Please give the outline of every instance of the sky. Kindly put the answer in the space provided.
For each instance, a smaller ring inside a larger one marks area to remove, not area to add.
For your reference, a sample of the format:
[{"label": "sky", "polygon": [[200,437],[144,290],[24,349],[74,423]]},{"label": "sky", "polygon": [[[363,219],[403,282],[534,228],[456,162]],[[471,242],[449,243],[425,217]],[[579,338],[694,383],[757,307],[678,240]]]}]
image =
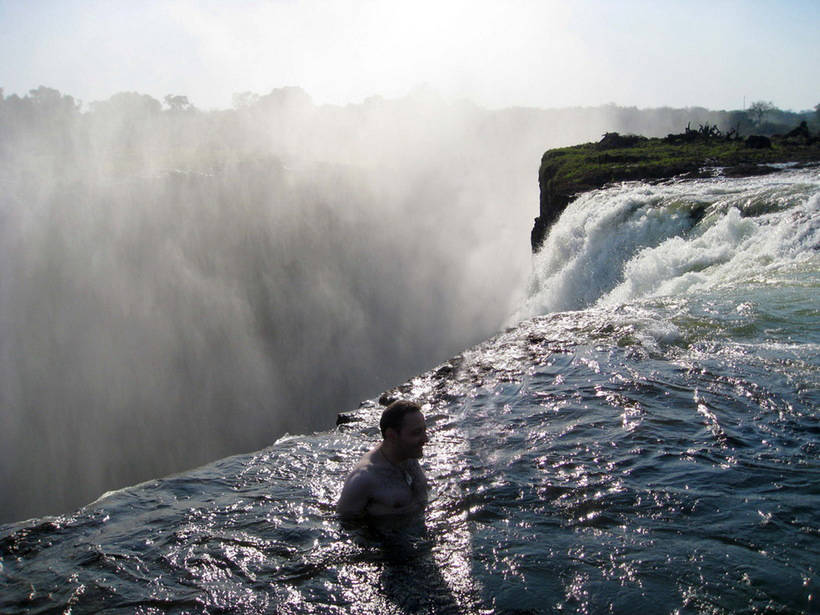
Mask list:
[{"label": "sky", "polygon": [[686,1],[542,0],[419,0],[395,2],[391,0],[0,0],[0,84],[6,96],[46,85],[86,102],[103,100],[120,91],[135,91],[161,99],[167,94],[184,95],[200,109],[230,108],[234,93],[249,91],[264,94],[282,86],[301,86],[317,104],[354,104],[376,95],[395,99],[423,87],[449,100],[468,99],[486,108],[594,106],[611,103],[642,108],[703,106],[712,109],[741,109],[756,100],[770,101],[779,108],[797,111],[813,108],[820,100],[820,0],[690,0]]}]

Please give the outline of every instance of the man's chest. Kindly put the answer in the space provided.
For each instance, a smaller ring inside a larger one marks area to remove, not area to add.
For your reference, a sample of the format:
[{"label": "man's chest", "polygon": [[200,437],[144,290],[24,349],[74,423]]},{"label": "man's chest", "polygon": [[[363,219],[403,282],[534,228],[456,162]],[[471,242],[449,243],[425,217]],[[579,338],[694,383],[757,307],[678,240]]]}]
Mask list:
[{"label": "man's chest", "polygon": [[371,501],[369,507],[374,513],[377,507],[381,512],[389,512],[394,509],[402,508],[411,504],[413,500],[413,491],[411,487],[413,480],[412,476],[408,473],[397,470],[382,474],[371,496]]}]

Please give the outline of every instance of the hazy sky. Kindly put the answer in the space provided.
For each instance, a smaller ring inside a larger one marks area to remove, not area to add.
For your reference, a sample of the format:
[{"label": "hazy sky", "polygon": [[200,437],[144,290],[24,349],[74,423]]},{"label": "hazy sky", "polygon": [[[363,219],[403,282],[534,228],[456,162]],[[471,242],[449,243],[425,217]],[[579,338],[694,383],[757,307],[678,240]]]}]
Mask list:
[{"label": "hazy sky", "polygon": [[136,91],[160,98],[169,93],[185,95],[202,109],[231,107],[231,94],[242,91],[266,92],[289,84],[303,87],[317,103],[357,103],[374,94],[396,98],[425,83],[447,99],[464,97],[486,107],[525,106],[552,107],[605,104],[737,109],[754,100],[769,100],[782,109],[803,110],[820,103],[820,2],[816,0],[559,1],[537,0],[419,0],[395,2],[383,0],[0,0],[0,85],[8,96],[45,84],[85,101],[104,99],[119,91]]}]

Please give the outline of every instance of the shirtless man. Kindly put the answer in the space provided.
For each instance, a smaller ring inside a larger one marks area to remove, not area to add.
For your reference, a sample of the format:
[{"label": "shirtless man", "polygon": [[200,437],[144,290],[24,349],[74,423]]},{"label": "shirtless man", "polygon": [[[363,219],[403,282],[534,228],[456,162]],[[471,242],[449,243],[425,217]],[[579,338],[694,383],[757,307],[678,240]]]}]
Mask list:
[{"label": "shirtless man", "polygon": [[400,400],[389,405],[381,415],[380,428],[383,439],[381,443],[365,454],[347,477],[336,508],[339,515],[346,518],[365,516],[382,517],[389,515],[403,515],[422,511],[427,503],[428,482],[417,460],[423,456],[423,447],[427,440],[425,419],[419,406],[412,402]]}]

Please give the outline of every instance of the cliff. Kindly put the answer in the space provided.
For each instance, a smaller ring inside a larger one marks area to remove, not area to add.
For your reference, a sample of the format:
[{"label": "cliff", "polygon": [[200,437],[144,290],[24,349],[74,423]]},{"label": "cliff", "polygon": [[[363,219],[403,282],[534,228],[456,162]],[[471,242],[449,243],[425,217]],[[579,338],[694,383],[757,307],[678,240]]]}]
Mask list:
[{"label": "cliff", "polygon": [[641,136],[607,133],[600,142],[549,150],[543,154],[539,171],[540,210],[531,233],[531,245],[534,252],[540,248],[550,228],[566,207],[578,194],[621,181],[656,181],[717,176],[736,177],[763,174],[778,170],[772,164],[791,163],[798,165],[812,165],[820,163],[820,138],[811,135],[803,122],[799,127],[783,136],[766,137],[752,136],[742,140],[732,133],[723,136],[715,127],[707,126],[662,138],[648,138]]}]

